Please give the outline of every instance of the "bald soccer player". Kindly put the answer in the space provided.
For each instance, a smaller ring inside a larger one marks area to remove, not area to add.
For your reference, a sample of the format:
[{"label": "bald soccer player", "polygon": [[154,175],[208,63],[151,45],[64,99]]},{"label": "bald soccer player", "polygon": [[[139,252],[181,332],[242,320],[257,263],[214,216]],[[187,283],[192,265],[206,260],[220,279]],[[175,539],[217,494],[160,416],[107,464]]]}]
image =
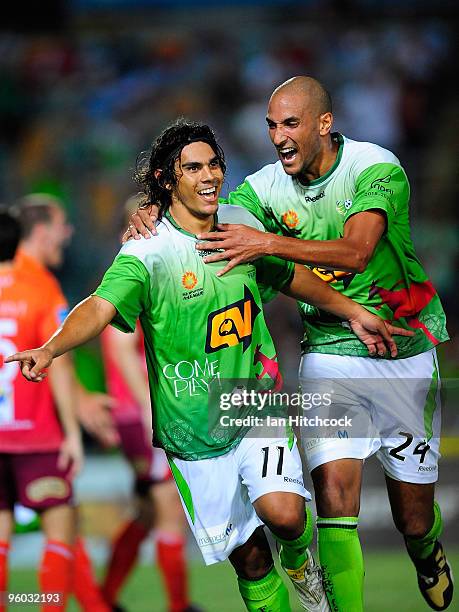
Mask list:
[{"label": "bald soccer player", "polygon": [[[332,609],[346,612],[362,610],[364,565],[357,529],[364,459],[375,453],[384,469],[388,494],[395,525],[402,535],[417,572],[419,588],[428,605],[436,610],[445,610],[452,600],[453,586],[450,570],[439,540],[443,525],[439,506],[433,496],[438,473],[440,425],[439,379],[435,347],[448,339],[443,309],[437,294],[418,259],[411,240],[408,214],[410,190],[407,176],[394,154],[372,143],[354,141],[332,130],[333,120],[331,98],[321,83],[311,77],[299,76],[282,83],[271,95],[266,118],[269,134],[280,160],[251,175],[229,197],[230,204],[244,206],[257,217],[269,233],[240,225],[219,225],[219,232],[201,234],[198,249],[224,249],[204,259],[208,262],[231,260],[219,273],[224,274],[236,265],[270,255],[306,265],[337,290],[396,324],[415,330],[415,336],[401,339],[397,358],[369,358],[341,322],[300,301],[299,305],[304,327],[300,376],[303,391],[321,391],[339,386],[332,409],[341,414],[354,410],[365,420],[369,429],[342,437],[325,437],[302,430],[303,444],[314,484],[318,514],[319,554]],[[157,214],[154,209],[150,218],[145,212],[132,219],[132,235],[135,225],[144,233],[143,221],[150,229]]]}]

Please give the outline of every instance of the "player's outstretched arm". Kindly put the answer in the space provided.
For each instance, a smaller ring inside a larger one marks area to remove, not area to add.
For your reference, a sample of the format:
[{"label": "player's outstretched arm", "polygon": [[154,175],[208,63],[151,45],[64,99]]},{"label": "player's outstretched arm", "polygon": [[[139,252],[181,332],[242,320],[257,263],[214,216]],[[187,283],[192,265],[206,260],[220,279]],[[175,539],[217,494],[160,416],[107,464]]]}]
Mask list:
[{"label": "player's outstretched arm", "polygon": [[90,296],[75,307],[70,313],[62,325],[57,331],[42,347],[21,352],[8,357],[4,362],[21,361],[21,372],[26,379],[36,382],[42,381],[46,376],[44,370],[50,366],[54,358],[59,356],[97,336],[115,316],[117,310],[111,303],[97,296]]},{"label": "player's outstretched arm", "polygon": [[357,303],[335,290],[322,280],[310,270],[300,265],[295,265],[295,273],[290,283],[282,289],[285,294],[327,311],[340,318],[348,321],[352,330],[357,336],[368,348],[369,354],[383,356],[388,348],[392,357],[397,357],[397,346],[391,335],[413,336],[414,332],[389,324],[367,310]]}]

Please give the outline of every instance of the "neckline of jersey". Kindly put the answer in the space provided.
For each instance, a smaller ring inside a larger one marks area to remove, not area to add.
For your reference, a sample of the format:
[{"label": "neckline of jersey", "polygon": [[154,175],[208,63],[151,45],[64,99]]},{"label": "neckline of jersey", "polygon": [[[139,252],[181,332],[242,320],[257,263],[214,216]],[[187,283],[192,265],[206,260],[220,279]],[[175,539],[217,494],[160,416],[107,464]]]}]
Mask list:
[{"label": "neckline of jersey", "polygon": [[338,166],[341,160],[343,153],[344,143],[344,139],[342,134],[338,132],[335,132],[331,134],[332,139],[336,140],[338,142],[339,146],[337,154],[335,161],[328,171],[324,175],[317,178],[311,181],[308,185],[304,185],[297,179],[298,184],[305,189],[316,186],[322,183],[326,180],[331,176]]},{"label": "neckline of jersey", "polygon": [[[174,228],[183,234],[196,240],[197,240],[197,236],[193,233],[189,232],[180,226],[171,215],[169,210],[166,210],[164,215]],[[209,231],[215,231],[215,228],[218,222],[218,217],[216,212],[214,218],[214,223],[213,228]]]}]

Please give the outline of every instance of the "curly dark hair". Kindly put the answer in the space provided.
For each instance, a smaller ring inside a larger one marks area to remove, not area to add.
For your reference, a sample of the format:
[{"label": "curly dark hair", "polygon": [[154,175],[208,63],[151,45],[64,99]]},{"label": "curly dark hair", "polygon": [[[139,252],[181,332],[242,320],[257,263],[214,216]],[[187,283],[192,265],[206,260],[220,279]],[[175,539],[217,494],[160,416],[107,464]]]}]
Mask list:
[{"label": "curly dark hair", "polygon": [[[208,125],[179,118],[163,130],[153,143],[150,150],[142,153],[137,158],[134,178],[142,190],[145,197],[139,208],[146,208],[152,203],[159,204],[158,218],[160,219],[172,202],[172,189],[165,186],[169,184],[173,189],[178,183],[179,177],[175,171],[175,161],[180,158],[182,149],[189,144],[195,142],[205,142],[212,148],[220,164],[223,174],[226,170],[226,165],[223,150],[217,142],[214,132]],[[163,172],[157,177],[154,172],[159,169]]]}]

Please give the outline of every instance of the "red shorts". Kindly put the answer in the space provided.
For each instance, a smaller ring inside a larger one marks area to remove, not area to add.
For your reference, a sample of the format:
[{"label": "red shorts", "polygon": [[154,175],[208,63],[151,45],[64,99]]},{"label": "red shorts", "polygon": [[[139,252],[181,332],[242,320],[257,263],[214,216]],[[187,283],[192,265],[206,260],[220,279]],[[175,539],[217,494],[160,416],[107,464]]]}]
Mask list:
[{"label": "red shorts", "polygon": [[0,453],[0,509],[7,509],[12,510],[16,502],[37,511],[44,510],[58,505],[71,503],[73,494],[71,481],[69,477],[69,470],[62,470],[57,467],[58,452],[45,452],[41,453],[16,454],[12,453]]},{"label": "red shorts", "polygon": [[129,423],[118,423],[117,428],[120,436],[120,440],[122,451],[134,470],[136,478],[135,486],[137,494],[142,496],[146,495],[151,485],[162,483],[172,478],[172,474],[164,451],[161,449],[155,448],[148,444],[144,430],[144,426],[142,422],[138,421]]}]

